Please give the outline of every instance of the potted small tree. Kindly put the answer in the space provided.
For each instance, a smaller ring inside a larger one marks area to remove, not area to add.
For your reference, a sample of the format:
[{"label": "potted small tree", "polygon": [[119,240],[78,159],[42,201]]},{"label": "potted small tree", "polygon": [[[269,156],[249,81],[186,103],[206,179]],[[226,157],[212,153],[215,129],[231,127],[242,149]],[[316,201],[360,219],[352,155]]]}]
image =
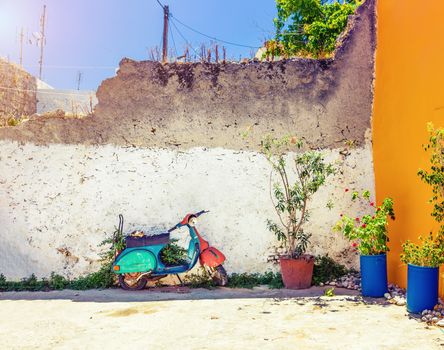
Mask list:
[{"label": "potted small tree", "polygon": [[418,175],[423,181],[431,186],[433,194],[429,201],[434,205],[431,214],[437,222],[441,225],[437,235],[431,234],[425,238],[419,237],[420,244],[415,244],[407,240],[402,246],[403,252],[401,255],[401,261],[408,265],[407,280],[407,308],[409,312],[417,313],[427,309],[431,309],[437,304],[438,298],[439,270],[439,266],[444,264],[444,151],[444,128],[434,128],[433,124],[428,123],[429,140],[428,144],[424,145],[424,149],[431,152],[430,163],[431,163],[430,170],[419,170]]},{"label": "potted small tree", "polygon": [[[325,182],[327,177],[335,173],[332,165],[325,162],[321,153],[314,151],[300,152],[302,148],[302,142],[295,137],[285,137],[280,139],[269,136],[262,141],[262,150],[272,167],[272,171],[270,175],[270,194],[279,222],[267,220],[268,229],[275,234],[278,240],[283,244],[285,251],[279,258],[283,281],[286,288],[295,289],[301,289],[310,287],[312,279],[314,257],[305,253],[310,240],[311,234],[304,232],[303,226],[308,220],[308,205],[311,198]],[[273,183],[272,178],[273,172],[279,180]],[[290,151],[299,152],[292,156],[286,153]],[[290,164],[295,167],[290,169]]]},{"label": "potted small tree", "polygon": [[352,197],[352,201],[360,200],[367,204],[371,212],[361,217],[352,217],[341,214],[341,218],[333,228],[333,230],[343,233],[345,237],[352,241],[352,246],[357,248],[360,254],[361,287],[363,296],[376,297],[382,297],[387,291],[387,265],[386,254],[389,250],[387,245],[389,241],[387,231],[388,221],[388,217],[394,220],[393,200],[390,198],[385,198],[380,206],[375,206],[374,202],[370,200],[370,191],[364,191],[360,197],[359,192],[353,192]]}]

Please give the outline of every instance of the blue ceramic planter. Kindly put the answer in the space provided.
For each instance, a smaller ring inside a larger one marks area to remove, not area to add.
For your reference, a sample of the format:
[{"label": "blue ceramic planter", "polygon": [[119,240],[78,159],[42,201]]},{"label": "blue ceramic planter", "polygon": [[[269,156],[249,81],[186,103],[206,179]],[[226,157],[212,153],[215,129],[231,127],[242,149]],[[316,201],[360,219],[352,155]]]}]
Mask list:
[{"label": "blue ceramic planter", "polygon": [[382,254],[378,255],[361,255],[360,260],[361,280],[362,294],[363,296],[372,297],[383,297],[388,290],[387,283],[387,263],[386,254]]},{"label": "blue ceramic planter", "polygon": [[409,264],[408,265],[407,297],[407,311],[414,313],[419,313],[426,309],[431,310],[437,304],[438,300],[439,267],[425,267]]}]

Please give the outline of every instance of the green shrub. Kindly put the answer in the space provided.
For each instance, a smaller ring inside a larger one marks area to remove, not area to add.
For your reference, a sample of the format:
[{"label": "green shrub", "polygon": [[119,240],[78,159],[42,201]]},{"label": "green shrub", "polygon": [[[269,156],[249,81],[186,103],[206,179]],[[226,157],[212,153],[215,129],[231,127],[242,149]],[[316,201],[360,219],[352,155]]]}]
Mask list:
[{"label": "green shrub", "polygon": [[269,287],[274,289],[283,288],[283,284],[282,279],[280,273],[267,272],[263,274],[257,273],[243,273],[239,274],[235,273],[231,274],[228,280],[228,287],[233,288],[248,288],[250,289],[260,285],[268,285]]},{"label": "green shrub", "polygon": [[163,263],[168,266],[175,266],[185,264],[187,261],[187,250],[177,244],[178,239],[171,239],[169,243],[162,249],[160,254],[160,258]]},{"label": "green shrub", "polygon": [[345,0],[341,1],[333,0],[276,0],[277,10],[278,14],[274,21],[276,29],[276,35],[275,39],[268,43],[266,56],[304,56],[318,58],[325,58],[330,56],[335,49],[337,39],[346,27],[348,18],[356,9],[360,5],[361,1],[353,0]]},{"label": "green shrub", "polygon": [[331,281],[347,274],[349,271],[345,266],[340,264],[336,262],[331,258],[327,255],[322,256],[316,256],[315,260],[313,272],[312,283],[314,285],[318,285],[321,283],[326,283],[327,281]]},{"label": "green shrub", "polygon": [[64,277],[54,272],[52,272],[48,281],[48,285],[50,289],[55,290],[59,290],[66,289],[69,285],[70,281]]},{"label": "green shrub", "polygon": [[415,244],[408,240],[402,244],[402,248],[403,252],[400,257],[402,262],[406,264],[411,264],[419,266],[428,267],[438,267],[442,264],[444,264],[444,246],[442,236],[438,239],[434,237],[435,236],[431,233],[425,238],[419,236],[420,244]]},{"label": "green shrub", "polygon": [[188,274],[185,279],[185,284],[186,284],[192,288],[202,288],[211,289],[217,286],[216,285],[215,283],[207,272],[204,267],[200,267],[196,273]]}]

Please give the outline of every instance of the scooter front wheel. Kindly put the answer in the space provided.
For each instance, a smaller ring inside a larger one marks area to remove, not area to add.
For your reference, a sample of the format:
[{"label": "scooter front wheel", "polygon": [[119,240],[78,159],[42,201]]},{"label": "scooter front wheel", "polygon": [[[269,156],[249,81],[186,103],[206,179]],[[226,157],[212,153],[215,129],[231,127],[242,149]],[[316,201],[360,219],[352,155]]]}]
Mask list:
[{"label": "scooter front wheel", "polygon": [[214,282],[219,286],[223,286],[227,285],[228,281],[228,276],[226,271],[222,265],[218,265],[214,270],[211,276]]},{"label": "scooter front wheel", "polygon": [[147,283],[147,279],[145,276],[141,277],[140,278],[141,273],[129,273],[127,274],[120,274],[118,278],[119,279],[119,283],[122,289],[127,290],[140,290],[144,289]]}]

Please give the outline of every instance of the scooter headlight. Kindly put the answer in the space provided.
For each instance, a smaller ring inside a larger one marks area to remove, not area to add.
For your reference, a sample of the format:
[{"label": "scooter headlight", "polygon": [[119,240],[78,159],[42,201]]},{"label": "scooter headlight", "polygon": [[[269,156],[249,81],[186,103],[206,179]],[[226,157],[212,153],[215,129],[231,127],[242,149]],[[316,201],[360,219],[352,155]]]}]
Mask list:
[{"label": "scooter headlight", "polygon": [[191,227],[194,227],[197,223],[197,219],[196,217],[192,217],[192,219],[191,217],[188,223]]}]

